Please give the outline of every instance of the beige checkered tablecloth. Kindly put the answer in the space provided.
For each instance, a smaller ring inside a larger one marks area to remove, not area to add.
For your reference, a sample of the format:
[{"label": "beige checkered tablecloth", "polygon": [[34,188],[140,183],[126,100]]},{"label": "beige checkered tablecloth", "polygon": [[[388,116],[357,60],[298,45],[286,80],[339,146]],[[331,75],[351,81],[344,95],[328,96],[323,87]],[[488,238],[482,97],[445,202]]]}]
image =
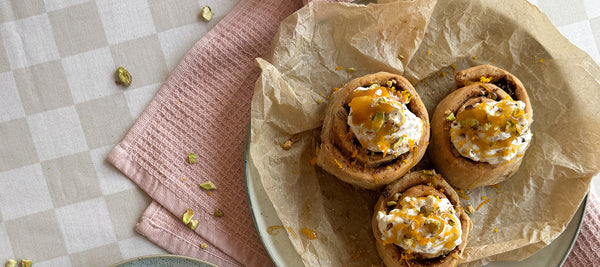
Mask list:
[{"label": "beige checkered tablecloth", "polygon": [[[105,161],[106,155],[124,136],[166,78],[193,44],[231,10],[238,0],[67,0],[0,0],[0,260],[28,258],[34,260],[36,266],[103,266],[137,256],[166,252],[135,232],[135,223],[152,200],[126,177]],[[600,0],[574,0],[566,4],[559,0],[537,0],[532,2],[548,15],[561,32],[600,64]],[[133,75],[133,84],[127,88],[115,85],[113,75],[117,66],[125,66]],[[204,22],[197,17],[204,5],[211,6],[216,15],[212,21]],[[594,178],[593,185],[596,195],[600,195],[600,178]]]}]

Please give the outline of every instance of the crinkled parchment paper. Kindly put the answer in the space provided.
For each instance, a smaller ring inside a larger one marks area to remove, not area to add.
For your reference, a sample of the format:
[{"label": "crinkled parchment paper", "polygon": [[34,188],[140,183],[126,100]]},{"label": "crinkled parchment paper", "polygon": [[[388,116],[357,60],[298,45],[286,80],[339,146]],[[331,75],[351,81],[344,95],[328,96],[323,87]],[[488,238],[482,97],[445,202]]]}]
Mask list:
[{"label": "crinkled parchment paper", "polygon": [[[497,187],[486,187],[465,191],[467,198],[461,199],[463,206],[472,205],[478,208],[484,197],[491,200],[471,216],[474,225],[463,260],[470,265],[478,265],[497,260],[523,260],[552,242],[565,228],[585,196],[591,179],[600,169],[600,78],[600,68],[583,52],[568,42],[538,9],[521,0],[490,1],[428,1],[388,1],[366,6],[337,3],[311,3],[283,21],[268,58],[256,60],[262,71],[253,97],[249,162],[250,172],[259,177],[283,224],[293,230],[287,234],[305,264],[311,266],[366,266],[380,264],[369,223],[379,192],[357,189],[336,179],[310,162],[314,156],[327,99],[333,89],[354,78],[379,71],[401,73],[412,82],[431,114],[440,100],[454,89],[453,73],[457,70],[480,64],[494,64],[518,76],[528,90],[534,112],[533,141],[517,174]],[[301,132],[300,138],[288,151],[280,147],[290,136]],[[311,240],[301,233],[304,227],[316,231],[319,238]],[[346,68],[354,68],[356,72],[347,72]],[[426,161],[418,167],[428,167]]]}]

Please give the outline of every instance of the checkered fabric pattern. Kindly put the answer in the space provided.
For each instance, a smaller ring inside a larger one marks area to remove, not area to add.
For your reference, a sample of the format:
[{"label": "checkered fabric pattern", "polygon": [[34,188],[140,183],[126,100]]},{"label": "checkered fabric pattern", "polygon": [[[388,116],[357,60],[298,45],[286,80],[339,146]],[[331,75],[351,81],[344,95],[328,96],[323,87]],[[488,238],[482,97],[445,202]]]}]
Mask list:
[{"label": "checkered fabric pattern", "polygon": [[[108,153],[124,136],[170,73],[192,46],[237,4],[238,0],[141,0],[119,1],[109,0],[87,1],[28,0],[24,1],[0,1],[0,261],[25,258],[33,260],[35,266],[106,266],[128,258],[151,254],[168,253],[134,231],[135,225],[152,200],[133,183],[105,160]],[[118,66],[124,66],[133,74],[133,84],[127,88],[115,84],[114,73]],[[204,23],[198,16],[204,5],[210,6],[215,14],[213,20]]]},{"label": "checkered fabric pattern", "polygon": [[[152,200],[126,177],[105,161],[106,155],[124,136],[171,72],[194,43],[230,11],[239,0],[68,0],[40,0],[12,1],[0,1],[0,260],[28,258],[33,260],[36,266],[106,266],[125,259],[143,255],[168,253],[134,231],[135,225]],[[531,0],[545,13],[565,36],[600,63],[600,0],[573,0],[567,4],[559,0]],[[117,66],[125,66],[133,75],[133,83],[128,89],[115,84],[113,75]],[[199,20],[198,15],[203,5],[211,6],[216,15],[210,23]],[[593,180],[596,192],[600,192],[600,177]]]}]

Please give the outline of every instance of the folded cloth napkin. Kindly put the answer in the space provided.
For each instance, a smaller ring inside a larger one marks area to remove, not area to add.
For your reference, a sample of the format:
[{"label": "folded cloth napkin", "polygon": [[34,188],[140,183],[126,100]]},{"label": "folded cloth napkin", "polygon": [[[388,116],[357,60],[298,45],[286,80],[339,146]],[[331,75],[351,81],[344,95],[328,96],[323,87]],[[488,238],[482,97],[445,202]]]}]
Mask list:
[{"label": "folded cloth napkin", "polygon": [[[308,2],[307,0],[241,0],[231,12],[195,44],[175,69],[122,141],[112,150],[107,159],[155,200],[144,213],[135,229],[150,240],[172,253],[203,259],[221,266],[268,266],[273,264],[260,241],[250,214],[246,194],[243,167],[243,161],[247,127],[250,117],[250,105],[255,81],[259,74],[259,68],[254,65],[254,59],[267,53],[281,21]],[[192,230],[182,223],[182,216],[187,209],[192,209],[199,224],[197,230]],[[218,188],[210,193],[197,186],[202,182],[211,180]],[[188,153],[197,153],[197,164],[189,164]],[[224,213],[224,217],[213,216],[215,209],[219,209]]]},{"label": "folded cloth napkin", "polygon": [[600,266],[600,199],[591,192],[588,196],[588,201],[583,223],[581,227],[579,235],[570,254],[565,262],[564,267],[595,266]]}]

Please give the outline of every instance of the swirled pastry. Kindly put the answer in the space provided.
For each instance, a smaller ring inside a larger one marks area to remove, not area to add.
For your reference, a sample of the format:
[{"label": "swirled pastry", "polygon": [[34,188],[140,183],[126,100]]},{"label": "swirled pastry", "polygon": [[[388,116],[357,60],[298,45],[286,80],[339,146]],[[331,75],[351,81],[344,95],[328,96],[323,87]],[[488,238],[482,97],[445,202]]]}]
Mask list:
[{"label": "swirled pastry", "polygon": [[433,171],[426,170],[407,174],[400,179],[388,185],[377,202],[372,220],[372,227],[378,253],[386,266],[455,266],[458,262],[466,245],[468,235],[472,227],[472,222],[460,205],[458,195],[444,179]]},{"label": "swirled pastry", "polygon": [[321,144],[317,156],[317,164],[330,173],[342,180],[362,188],[373,189],[381,187],[400,177],[416,164],[423,156],[429,141],[429,122],[427,112],[417,93],[409,82],[401,76],[384,72],[380,72],[352,80],[343,88],[332,94],[327,109],[321,133]]},{"label": "swirled pastry", "polygon": [[520,166],[522,158],[530,143],[532,136],[530,128],[533,114],[528,96],[522,83],[513,75],[497,67],[487,65],[483,65],[464,70],[457,73],[455,78],[458,89],[450,94],[438,104],[432,118],[432,140],[430,148],[430,157],[434,165],[444,176],[449,183],[456,187],[469,189],[482,186],[496,184],[503,181],[514,174]]}]

